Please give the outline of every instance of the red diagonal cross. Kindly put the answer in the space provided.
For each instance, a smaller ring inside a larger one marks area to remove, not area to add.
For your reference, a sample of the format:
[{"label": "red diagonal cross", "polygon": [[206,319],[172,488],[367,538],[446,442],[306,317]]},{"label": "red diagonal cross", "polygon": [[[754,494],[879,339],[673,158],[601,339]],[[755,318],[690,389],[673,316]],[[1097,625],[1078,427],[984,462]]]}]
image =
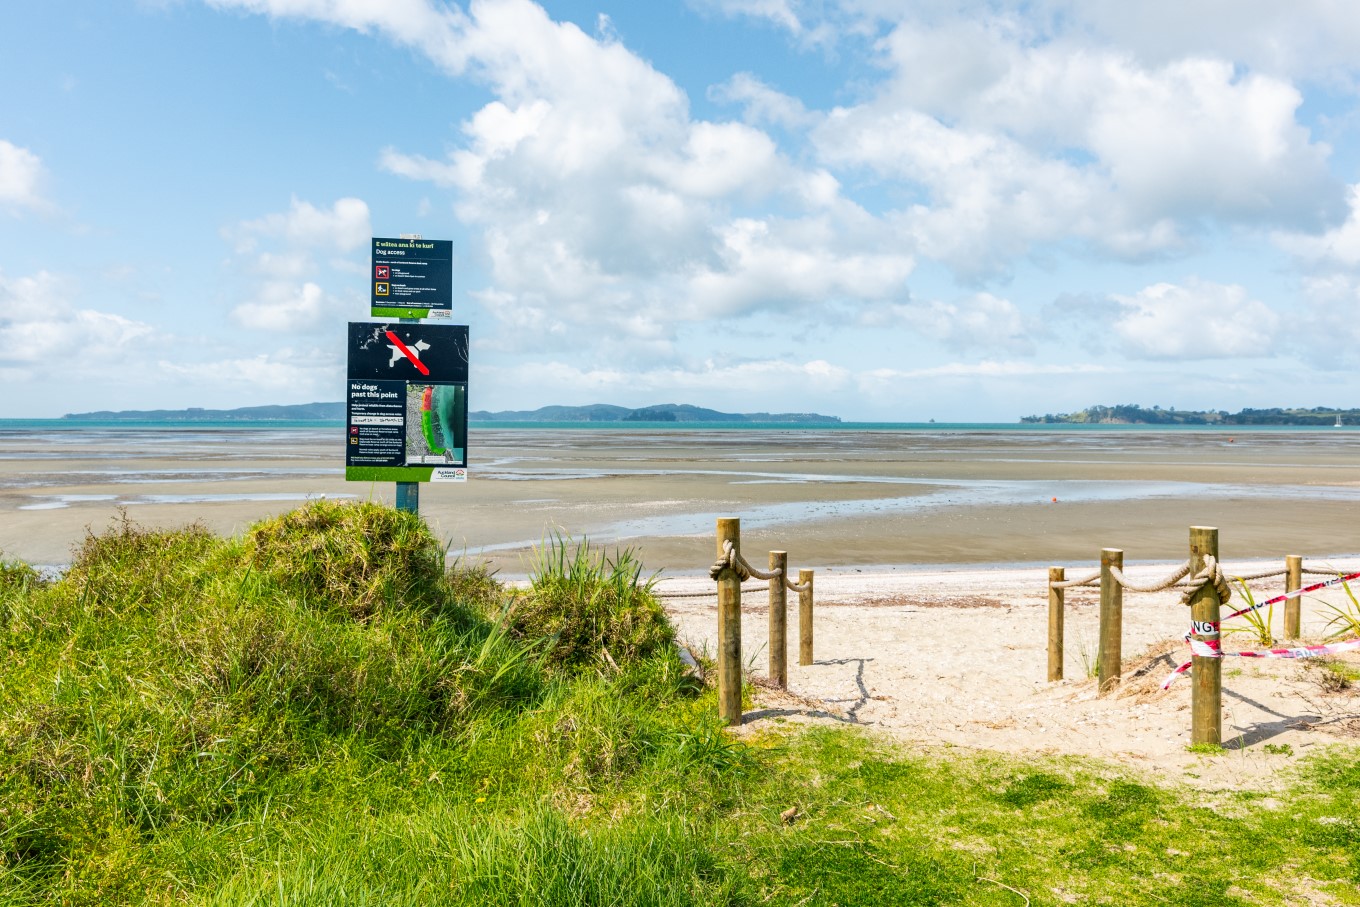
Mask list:
[{"label": "red diagonal cross", "polygon": [[404,344],[391,330],[386,331],[386,336],[399,350],[405,357],[409,359],[420,372],[427,377],[430,373],[428,367],[420,361],[416,353]]}]

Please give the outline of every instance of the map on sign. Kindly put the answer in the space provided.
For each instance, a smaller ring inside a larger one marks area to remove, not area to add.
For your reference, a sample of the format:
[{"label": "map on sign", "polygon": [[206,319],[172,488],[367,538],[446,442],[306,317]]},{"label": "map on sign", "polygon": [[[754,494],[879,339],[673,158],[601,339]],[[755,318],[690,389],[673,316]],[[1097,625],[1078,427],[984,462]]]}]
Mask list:
[{"label": "map on sign", "polygon": [[349,323],[346,446],[346,479],[364,481],[466,481],[467,458],[468,327],[464,325],[384,323]]},{"label": "map on sign", "polygon": [[447,240],[429,240],[409,238],[388,238],[374,237],[372,241],[370,285],[371,293],[371,314],[375,317],[406,318],[441,318],[450,316],[452,309],[452,242]]}]

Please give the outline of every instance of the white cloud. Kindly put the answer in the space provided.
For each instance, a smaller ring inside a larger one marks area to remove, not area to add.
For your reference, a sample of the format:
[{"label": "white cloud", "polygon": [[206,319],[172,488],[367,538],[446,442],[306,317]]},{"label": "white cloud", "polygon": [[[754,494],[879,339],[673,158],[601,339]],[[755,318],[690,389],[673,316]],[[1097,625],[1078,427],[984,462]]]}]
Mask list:
[{"label": "white cloud", "polygon": [[770,21],[796,34],[802,31],[803,27],[789,0],[709,0],[709,4],[718,8],[726,14],[732,16],[741,15]]},{"label": "white cloud", "polygon": [[[294,197],[287,211],[272,213],[223,230],[224,237],[234,242],[238,254],[249,256],[246,270],[257,277],[250,298],[232,307],[229,318],[243,329],[294,334],[316,332],[345,307],[323,288],[328,278],[338,274],[343,285],[354,285],[356,273],[368,274],[366,259],[361,270],[352,260],[360,249],[366,250],[372,235],[368,205],[358,198],[340,198],[328,210]],[[323,266],[314,260],[313,252],[329,257]]]},{"label": "white cloud", "polygon": [[996,21],[989,24],[901,25],[882,43],[892,75],[871,100],[833,110],[811,134],[822,160],[835,166],[869,168],[890,188],[903,183],[918,190],[920,201],[898,213],[922,252],[970,273],[996,271],[1037,245],[1074,237],[1122,258],[1183,249],[1187,234],[1206,224],[1262,224],[1279,227],[1316,227],[1342,215],[1341,185],[1328,171],[1330,147],[1315,141],[1295,117],[1303,96],[1289,83],[1276,78],[1236,71],[1230,62],[1205,59],[1180,60],[1150,68],[1118,53],[1057,42],[1030,47],[1027,36]]},{"label": "white cloud", "polygon": [[467,63],[463,31],[466,26],[466,16],[456,7],[437,6],[424,0],[255,0],[206,0],[208,5],[224,9],[233,9],[280,18],[297,18],[322,21],[366,33],[380,33],[400,43],[416,47],[452,74],[461,73]]},{"label": "white cloud", "polygon": [[788,223],[768,220],[738,219],[723,230],[718,265],[700,269],[688,279],[684,313],[696,320],[741,315],[768,305],[782,312],[838,298],[862,300],[894,299],[905,295],[905,283],[915,264],[910,254],[842,244],[837,222],[826,218]]},{"label": "white cloud", "polygon": [[730,18],[747,18],[771,25],[788,33],[803,48],[829,48],[838,39],[838,25],[823,17],[825,8],[820,0],[700,0],[689,0],[690,5],[702,10],[713,11]]},{"label": "white cloud", "polygon": [[[391,172],[453,188],[460,219],[481,229],[494,283],[480,298],[497,300],[489,309],[525,347],[569,345],[588,333],[594,346],[616,336],[648,344],[647,355],[663,351],[678,322],[823,302],[829,295],[854,302],[899,294],[915,260],[876,220],[842,198],[838,179],[825,169],[800,167],[786,158],[769,135],[750,124],[694,120],[684,95],[671,80],[612,40],[596,40],[570,24],[552,22],[536,5],[508,0],[472,5],[468,52],[498,97],[462,123],[463,142],[441,161],[386,148],[380,162]],[[781,215],[750,218],[737,213],[751,206]]]},{"label": "white cloud", "polygon": [[248,329],[275,332],[294,332],[308,330],[318,325],[324,316],[340,309],[332,300],[328,300],[322,288],[313,282],[306,282],[299,287],[281,283],[266,284],[262,289],[260,298],[237,306],[232,311],[231,316],[236,323]]},{"label": "white cloud", "polygon": [[1276,332],[1279,326],[1279,316],[1262,302],[1249,298],[1244,287],[1191,280],[1184,286],[1160,283],[1145,288],[1135,295],[1114,297],[1125,309],[1113,327],[1131,356],[1149,359],[1207,359],[1245,356],[1268,357],[1278,354]]},{"label": "white cloud", "polygon": [[1290,76],[1317,78],[1352,72],[1360,49],[1360,21],[1352,0],[1298,0],[1284,5],[1274,0],[1198,0],[1190,4],[1177,0],[1141,0],[1137,5],[1115,0],[1045,0],[1047,8],[1069,20],[1072,31],[1082,31],[1129,50],[1146,60],[1158,62],[1189,56],[1214,56],[1238,60],[1254,69]]},{"label": "white cloud", "polygon": [[1019,355],[1032,355],[1035,350],[1023,312],[1009,300],[982,292],[951,302],[935,300],[919,303],[895,304],[879,309],[868,309],[860,322],[870,328],[897,324],[956,350],[981,349],[1007,352]]},{"label": "white cloud", "polygon": [[0,209],[6,209],[15,214],[25,211],[43,211],[50,208],[50,204],[42,195],[40,190],[45,177],[45,169],[40,158],[29,150],[0,139]]},{"label": "white cloud", "polygon": [[50,370],[59,370],[63,376],[106,381],[111,364],[118,371],[130,361],[140,361],[165,338],[153,326],[113,313],[78,307],[71,300],[81,292],[76,281],[44,271],[28,277],[9,278],[0,272],[0,370],[6,370],[10,380],[38,381]]},{"label": "white cloud", "polygon": [[[777,402],[836,395],[853,387],[853,373],[823,360],[792,362],[780,360],[750,360],[738,362],[703,362],[684,366],[656,367],[633,370],[618,368],[586,368],[559,361],[528,363],[511,369],[489,368],[474,376],[474,381],[482,381],[501,392],[520,388],[539,389],[550,386],[560,394],[573,395],[577,403],[596,402],[600,394],[636,405],[662,402],[689,394],[724,398],[726,411],[763,411],[790,405]],[[805,412],[809,407],[790,407]]]},{"label": "white cloud", "polygon": [[1303,359],[1309,363],[1331,368],[1354,365],[1360,358],[1360,280],[1358,274],[1334,274],[1323,277],[1306,278],[1303,283],[1304,307],[1294,337],[1295,345]]},{"label": "white cloud", "polygon": [[743,106],[745,120],[751,123],[766,123],[792,129],[799,129],[813,126],[820,117],[811,113],[798,98],[779,92],[750,73],[737,73],[726,82],[709,89],[709,97],[716,102],[736,104]]},{"label": "white cloud", "polygon": [[931,379],[1002,379],[1103,374],[1112,371],[1111,367],[1094,364],[1081,364],[1065,365],[989,359],[978,362],[956,362],[914,369],[879,368],[868,370],[858,376],[859,383],[866,388],[881,386],[908,380]]},{"label": "white cloud", "polygon": [[225,233],[236,241],[237,252],[247,252],[255,248],[261,237],[282,240],[296,248],[317,248],[339,252],[351,252],[367,245],[372,235],[368,205],[359,198],[340,198],[328,210],[320,209],[308,202],[293,198],[288,211],[270,214],[256,220],[243,222]]},{"label": "white cloud", "polygon": [[1343,223],[1320,234],[1288,233],[1277,233],[1274,237],[1278,245],[1295,255],[1313,264],[1353,268],[1360,265],[1360,184],[1352,184],[1349,190],[1349,215]]},{"label": "white cloud", "polygon": [[188,385],[209,388],[216,392],[224,388],[263,391],[268,393],[264,400],[274,402],[284,399],[296,401],[334,397],[338,376],[342,374],[343,364],[334,349],[282,347],[274,351],[253,356],[185,362],[160,360],[157,364],[162,373],[176,377]]}]

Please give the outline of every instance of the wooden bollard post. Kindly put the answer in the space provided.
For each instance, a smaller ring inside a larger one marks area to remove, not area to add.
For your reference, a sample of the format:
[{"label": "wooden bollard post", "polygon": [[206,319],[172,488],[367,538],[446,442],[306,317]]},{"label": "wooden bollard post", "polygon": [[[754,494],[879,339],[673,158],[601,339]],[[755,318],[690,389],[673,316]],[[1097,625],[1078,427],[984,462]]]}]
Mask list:
[{"label": "wooden bollard post", "polygon": [[814,571],[810,569],[800,569],[798,584],[800,588],[799,595],[799,664],[804,666],[814,664],[813,605],[814,600],[813,585]]},{"label": "wooden bollard post", "polygon": [[1119,549],[1102,549],[1101,556],[1099,637],[1099,648],[1097,669],[1098,691],[1103,693],[1119,685],[1122,666],[1122,609],[1123,587],[1113,577],[1112,568],[1122,571],[1123,563],[1123,551]]},{"label": "wooden bollard post", "polygon": [[[718,682],[719,718],[731,724],[741,724],[742,718],[741,603],[741,577],[730,566],[720,571],[717,578],[718,596]],[[740,521],[736,518],[719,518],[717,522],[717,555],[721,560],[725,556],[724,543],[730,541],[739,554]]]},{"label": "wooden bollard post", "polygon": [[[1286,639],[1295,640],[1299,639],[1301,635],[1301,596],[1297,596],[1286,601],[1284,615],[1284,635]],[[1298,591],[1302,586],[1302,556],[1289,554],[1286,558],[1286,593]]]},{"label": "wooden bollard post", "polygon": [[1048,678],[1050,682],[1063,679],[1064,673],[1064,610],[1065,588],[1055,588],[1052,583],[1065,581],[1065,568],[1055,566],[1049,568],[1048,577],[1049,582],[1048,593]]},{"label": "wooden bollard post", "polygon": [[[1221,744],[1221,695],[1221,658],[1197,656],[1192,653],[1192,744]],[[1206,584],[1190,599],[1193,639],[1217,646],[1219,641],[1220,600],[1212,582]],[[1190,527],[1189,564],[1191,577],[1204,570],[1205,556],[1219,557],[1218,529],[1211,527]]]},{"label": "wooden bollard post", "polygon": [[774,575],[769,581],[769,678],[781,688],[787,687],[787,634],[786,630],[787,588],[786,584],[787,552],[772,550],[769,554],[769,569]]}]

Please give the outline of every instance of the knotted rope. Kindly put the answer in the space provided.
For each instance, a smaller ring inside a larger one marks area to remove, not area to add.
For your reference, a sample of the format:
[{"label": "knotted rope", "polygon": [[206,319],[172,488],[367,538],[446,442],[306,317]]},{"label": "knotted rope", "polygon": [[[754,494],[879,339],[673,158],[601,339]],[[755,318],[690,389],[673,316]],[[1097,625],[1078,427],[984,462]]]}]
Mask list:
[{"label": "knotted rope", "polygon": [[[1231,595],[1231,587],[1216,558],[1206,554],[1204,558],[1204,565],[1202,570],[1190,578],[1191,588],[1182,595],[1182,604],[1190,605],[1194,597],[1207,585],[1212,585],[1220,603],[1226,603]],[[1189,569],[1187,564],[1187,574]]]},{"label": "knotted rope", "polygon": [[[754,567],[741,556],[730,539],[723,541],[723,554],[710,569],[710,577],[716,581],[723,570],[730,569],[734,571],[742,582],[752,578],[768,581],[781,579],[788,590],[795,592],[807,591],[810,587],[809,583],[795,583],[788,579],[786,571],[762,571]],[[756,590],[742,589],[743,592]]]},{"label": "knotted rope", "polygon": [[742,581],[753,578],[769,581],[783,576],[781,571],[764,572],[755,568],[741,556],[730,539],[726,539],[723,543],[723,555],[718,559],[710,570],[710,576],[716,581],[723,569],[732,569]]}]

